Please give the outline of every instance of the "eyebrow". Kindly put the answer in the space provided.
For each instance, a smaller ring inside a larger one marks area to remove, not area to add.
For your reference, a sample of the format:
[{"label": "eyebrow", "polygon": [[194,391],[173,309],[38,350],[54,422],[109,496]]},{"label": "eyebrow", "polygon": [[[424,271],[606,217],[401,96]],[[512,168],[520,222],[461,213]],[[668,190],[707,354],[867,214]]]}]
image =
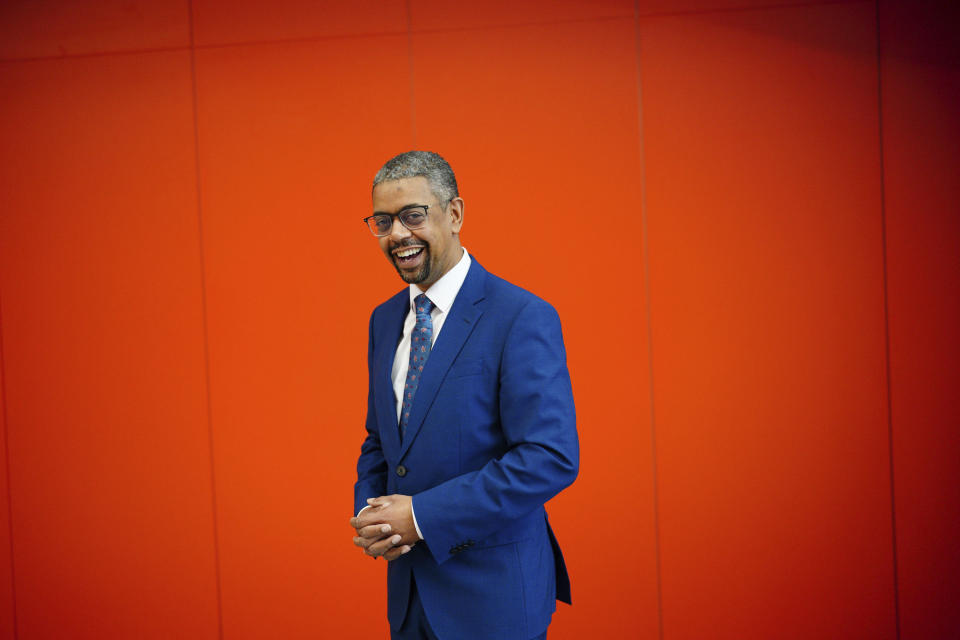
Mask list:
[{"label": "eyebrow", "polygon": [[[414,203],[405,205],[399,209],[396,213],[398,214],[409,209],[414,208],[426,208],[429,206],[422,204]],[[374,211],[372,215],[391,215],[390,212],[380,211]]]}]

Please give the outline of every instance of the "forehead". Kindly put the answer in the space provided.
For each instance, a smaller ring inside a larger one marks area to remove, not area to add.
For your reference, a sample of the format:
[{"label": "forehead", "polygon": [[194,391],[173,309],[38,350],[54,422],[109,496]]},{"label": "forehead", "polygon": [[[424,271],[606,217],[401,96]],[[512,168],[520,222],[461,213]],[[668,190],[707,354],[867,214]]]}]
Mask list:
[{"label": "forehead", "polygon": [[372,193],[373,207],[375,211],[392,212],[412,204],[429,204],[433,202],[434,198],[427,179],[423,177],[415,177],[382,182],[374,188]]}]

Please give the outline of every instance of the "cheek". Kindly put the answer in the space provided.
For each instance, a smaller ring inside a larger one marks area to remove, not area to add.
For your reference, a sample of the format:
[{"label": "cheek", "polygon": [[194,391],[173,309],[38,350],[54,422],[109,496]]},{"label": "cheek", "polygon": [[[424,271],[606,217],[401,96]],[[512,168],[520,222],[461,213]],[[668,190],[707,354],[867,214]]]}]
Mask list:
[{"label": "cheek", "polygon": [[433,247],[433,240],[430,234],[426,234],[421,232],[411,232],[413,239],[422,243],[429,247]]},{"label": "cheek", "polygon": [[431,232],[422,233],[418,236],[423,242],[433,250],[432,253],[436,253],[441,247],[439,243],[440,237],[435,231],[429,231]]}]

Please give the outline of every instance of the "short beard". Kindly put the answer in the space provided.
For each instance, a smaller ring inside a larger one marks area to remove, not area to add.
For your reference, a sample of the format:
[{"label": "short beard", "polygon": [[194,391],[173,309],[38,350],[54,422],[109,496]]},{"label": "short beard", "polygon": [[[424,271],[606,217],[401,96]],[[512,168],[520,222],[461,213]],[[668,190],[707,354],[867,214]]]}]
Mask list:
[{"label": "short beard", "polygon": [[406,274],[400,267],[395,256],[391,257],[391,261],[401,279],[410,284],[418,284],[426,281],[429,277],[431,272],[430,249],[429,245],[425,244],[423,249],[424,259],[420,269],[412,273]]}]

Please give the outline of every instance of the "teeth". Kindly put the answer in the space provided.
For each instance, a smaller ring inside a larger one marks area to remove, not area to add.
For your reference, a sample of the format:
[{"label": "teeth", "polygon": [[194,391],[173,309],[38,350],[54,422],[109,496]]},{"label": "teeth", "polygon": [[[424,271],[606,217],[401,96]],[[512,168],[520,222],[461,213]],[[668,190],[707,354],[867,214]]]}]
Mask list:
[{"label": "teeth", "polygon": [[401,258],[405,258],[409,257],[417,253],[421,250],[420,246],[415,248],[405,249],[397,252],[396,255]]}]

